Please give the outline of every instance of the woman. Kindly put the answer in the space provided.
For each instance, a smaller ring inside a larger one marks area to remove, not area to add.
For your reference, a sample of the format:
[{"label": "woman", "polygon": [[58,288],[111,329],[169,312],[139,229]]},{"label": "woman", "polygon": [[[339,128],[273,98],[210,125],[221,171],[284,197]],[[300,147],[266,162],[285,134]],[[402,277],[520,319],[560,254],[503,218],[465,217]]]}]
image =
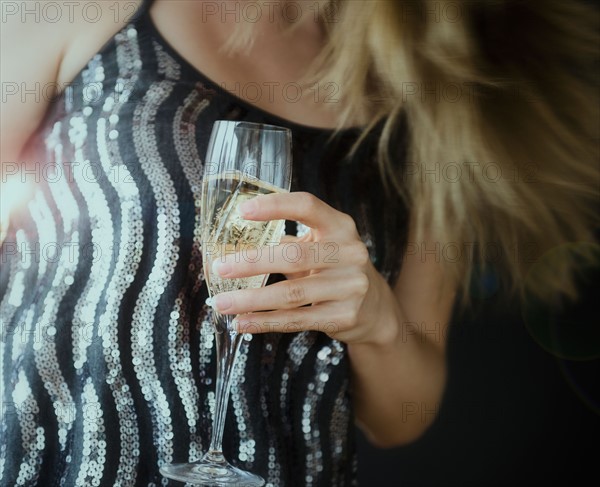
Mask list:
[{"label": "woman", "polygon": [[[248,219],[284,218],[296,224],[303,257],[292,262],[276,251],[274,259],[217,266],[224,277],[272,273],[287,277],[266,288],[218,295],[215,306],[224,313],[239,314],[239,328],[254,335],[243,347],[225,435],[225,454],[241,467],[261,474],[270,485],[348,485],[356,479],[351,424],[354,418],[377,446],[408,444],[422,434],[434,418],[431,414],[406,414],[408,404],[435,411],[445,388],[445,331],[457,294],[466,298],[474,262],[482,269],[490,243],[499,251],[491,265],[515,291],[547,297],[560,290],[573,293],[571,261],[561,269],[545,269],[535,281],[524,279],[527,263],[508,252],[534,241],[535,254],[573,240],[591,240],[596,175],[594,89],[586,77],[596,55],[596,11],[577,2],[363,2],[307,3],[184,2],[157,0],[136,4],[133,18],[122,4],[81,7],[80,14],[64,2],[59,20],[39,1],[39,16],[7,10],[2,55],[4,76],[22,86],[56,87],[55,97],[7,96],[2,117],[2,162],[28,158],[43,176],[30,203],[13,213],[3,248],[2,319],[6,326],[2,360],[3,402],[11,405],[2,420],[2,477],[7,485],[168,485],[157,470],[162,464],[197,459],[208,443],[214,371],[212,332],[207,321],[205,285],[196,278],[201,267],[198,236],[201,163],[213,121],[235,119],[287,126],[294,132],[294,178],[291,194],[263,196],[242,209]],[[447,258],[448,244],[463,248],[460,258]],[[335,259],[322,257],[333,242]],[[489,177],[490,166],[504,176]]]}]

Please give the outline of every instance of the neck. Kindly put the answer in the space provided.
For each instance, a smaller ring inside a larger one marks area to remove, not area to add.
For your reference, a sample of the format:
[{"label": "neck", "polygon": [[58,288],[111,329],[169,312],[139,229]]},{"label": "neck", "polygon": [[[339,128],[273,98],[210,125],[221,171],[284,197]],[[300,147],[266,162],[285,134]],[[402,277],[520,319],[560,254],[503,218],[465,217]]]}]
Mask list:
[{"label": "neck", "polygon": [[196,2],[197,18],[201,19],[203,26],[211,29],[216,37],[225,45],[236,45],[230,41],[233,36],[237,36],[241,39],[242,49],[246,49],[250,45],[262,49],[275,49],[278,44],[302,42],[308,49],[314,49],[317,45],[319,50],[325,39],[325,32],[319,18],[316,3],[282,0],[273,1],[228,0],[221,2],[204,1]]}]

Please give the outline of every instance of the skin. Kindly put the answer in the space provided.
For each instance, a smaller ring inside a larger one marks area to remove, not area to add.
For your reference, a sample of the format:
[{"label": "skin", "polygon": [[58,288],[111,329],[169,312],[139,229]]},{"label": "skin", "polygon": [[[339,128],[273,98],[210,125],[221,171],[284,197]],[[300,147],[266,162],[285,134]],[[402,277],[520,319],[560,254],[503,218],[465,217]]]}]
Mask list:
[{"label": "skin", "polygon": [[[241,332],[253,333],[316,330],[325,332],[333,338],[347,343],[353,370],[354,401],[357,421],[373,443],[384,448],[404,444],[419,437],[435,417],[445,382],[445,344],[446,328],[454,297],[453,291],[440,292],[441,270],[433,257],[424,261],[416,254],[405,257],[397,286],[393,290],[371,264],[367,249],[361,240],[351,217],[333,208],[309,193],[296,192],[260,196],[240,206],[241,215],[250,220],[290,219],[299,221],[310,227],[311,232],[301,238],[287,237],[284,243],[259,255],[231,254],[213,262],[213,269],[223,277],[231,278],[281,272],[288,279],[264,288],[233,291],[215,296],[215,305],[221,313],[239,315],[234,322]],[[328,258],[332,244],[337,251],[334,258]]]},{"label": "skin", "polygon": [[[224,293],[216,297],[216,305],[224,313],[239,315],[237,321],[241,331],[255,333],[270,331],[285,332],[318,329],[347,344],[352,367],[353,393],[357,422],[376,446],[389,447],[408,443],[421,436],[433,420],[444,390],[446,375],[445,355],[447,327],[455,296],[455,289],[441,285],[444,277],[438,255],[414,253],[397,257],[402,270],[393,290],[372,265],[352,219],[309,194],[299,192],[260,196],[240,209],[248,220],[284,219],[300,221],[312,229],[304,238],[287,237],[281,245],[252,262],[235,255],[215,264],[217,272],[227,278],[272,273],[284,273],[288,280],[265,288]],[[317,22],[305,22],[287,36],[273,21],[256,22],[257,38],[250,50],[227,57],[220,48],[235,28],[235,23],[213,16],[200,23],[202,2],[157,0],[150,10],[157,29],[180,54],[211,79],[227,86],[247,82],[277,82],[283,85],[301,78],[325,41],[323,31]],[[94,23],[62,19],[58,22],[22,22],[18,16],[9,17],[2,30],[2,79],[22,83],[57,83],[62,86],[73,78],[101,46],[125,24],[125,16],[114,22],[114,11],[106,11],[101,21]],[[26,160],[27,141],[43,118],[50,101],[49,96],[34,103],[17,96],[3,102],[0,149],[3,163]],[[334,127],[337,114],[335,108],[309,94],[292,104],[276,90],[275,96],[248,101],[273,114],[297,123],[318,127]],[[301,250],[299,259],[286,259],[285,246],[292,244]],[[329,262],[324,259],[331,244],[337,249],[336,258]],[[418,245],[434,249],[435,240],[431,235]],[[98,2],[107,10],[113,2]],[[411,231],[407,241],[415,242]]]}]

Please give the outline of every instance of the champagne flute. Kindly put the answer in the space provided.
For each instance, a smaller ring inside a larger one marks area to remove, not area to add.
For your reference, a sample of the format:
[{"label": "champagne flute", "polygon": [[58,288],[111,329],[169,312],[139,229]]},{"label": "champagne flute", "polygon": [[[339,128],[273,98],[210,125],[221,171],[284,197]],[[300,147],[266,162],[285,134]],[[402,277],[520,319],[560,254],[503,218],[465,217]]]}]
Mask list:
[{"label": "champagne flute", "polygon": [[[204,276],[209,292],[207,303],[211,305],[213,296],[226,291],[264,286],[269,275],[229,279],[218,276],[212,270],[213,261],[233,252],[249,253],[254,259],[258,252],[264,251],[264,246],[279,243],[284,230],[284,220],[264,221],[249,221],[242,218],[238,210],[238,205],[258,195],[276,192],[289,192],[291,182],[291,130],[270,125],[245,122],[227,121],[216,121],[213,127],[206,156],[202,186],[201,231]],[[207,486],[238,486],[251,487],[265,485],[261,477],[232,466],[224,457],[222,450],[222,440],[230,387],[231,375],[243,336],[232,328],[233,315],[222,315],[213,309],[211,315],[216,338],[217,368],[215,407],[210,447],[199,462],[167,465],[160,469],[163,476],[176,480]]]}]

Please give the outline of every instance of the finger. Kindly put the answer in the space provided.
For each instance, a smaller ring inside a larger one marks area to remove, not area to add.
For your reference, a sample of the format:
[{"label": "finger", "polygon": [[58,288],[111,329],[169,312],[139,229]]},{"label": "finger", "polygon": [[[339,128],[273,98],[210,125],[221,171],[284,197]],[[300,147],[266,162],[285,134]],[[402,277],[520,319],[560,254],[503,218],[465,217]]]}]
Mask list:
[{"label": "finger", "polygon": [[308,232],[301,236],[287,235],[287,234],[282,237],[280,241],[280,243],[286,243],[307,242],[312,241],[312,236],[310,230]]},{"label": "finger", "polygon": [[318,274],[303,278],[280,282],[261,288],[240,290],[223,293],[214,297],[214,305],[221,314],[239,314],[257,311],[287,309],[291,309],[314,303],[346,299],[350,296],[359,295],[364,290],[363,279],[355,276],[328,276],[324,274]]},{"label": "finger", "polygon": [[[287,243],[308,242],[313,241],[312,234],[310,230],[300,237],[296,236],[286,235],[282,238],[280,243]],[[310,274],[310,271],[303,271],[301,272],[285,273],[284,275],[286,279],[290,280],[297,279],[304,277]]]},{"label": "finger", "polygon": [[275,193],[258,196],[247,201],[240,205],[239,210],[244,219],[261,221],[283,219],[299,221],[305,225],[324,234],[336,235],[342,232],[351,232],[356,233],[356,227],[351,217],[338,211],[315,196],[306,192],[294,192],[290,193]]},{"label": "finger", "polygon": [[237,331],[241,333],[266,333],[270,332],[285,333],[291,333],[311,330],[325,332],[331,337],[342,330],[341,324],[337,321],[337,306],[330,303],[324,303],[314,306],[289,310],[282,310],[259,313],[251,313],[239,316],[232,322]]},{"label": "finger", "polygon": [[256,247],[250,247],[240,252],[224,255],[214,260],[212,266],[213,272],[221,277],[228,278],[236,278],[275,273],[288,274],[294,274],[311,270],[320,270],[342,266],[365,266],[369,259],[369,254],[364,244],[358,240],[339,245],[335,241],[325,242],[304,242],[288,243],[274,246]]},{"label": "finger", "polygon": [[[280,244],[301,242],[300,237],[285,234],[281,239]],[[292,273],[284,274],[285,278],[289,280],[301,278],[306,276],[310,273],[306,272],[298,272],[296,273]]]}]

